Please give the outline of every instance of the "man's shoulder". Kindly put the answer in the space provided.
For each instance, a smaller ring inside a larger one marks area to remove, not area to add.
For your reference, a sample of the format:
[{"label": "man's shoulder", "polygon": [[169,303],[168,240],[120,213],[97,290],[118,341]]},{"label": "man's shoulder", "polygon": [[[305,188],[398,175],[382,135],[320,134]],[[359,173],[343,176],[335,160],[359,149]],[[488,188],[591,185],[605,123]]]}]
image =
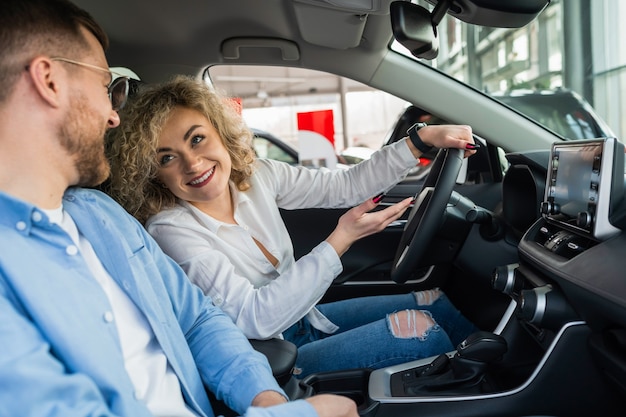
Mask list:
[{"label": "man's shoulder", "polygon": [[100,190],[92,188],[75,187],[71,187],[66,190],[64,197],[67,199],[78,198],[86,200],[97,200],[110,201],[116,204],[114,199],[107,194]]}]

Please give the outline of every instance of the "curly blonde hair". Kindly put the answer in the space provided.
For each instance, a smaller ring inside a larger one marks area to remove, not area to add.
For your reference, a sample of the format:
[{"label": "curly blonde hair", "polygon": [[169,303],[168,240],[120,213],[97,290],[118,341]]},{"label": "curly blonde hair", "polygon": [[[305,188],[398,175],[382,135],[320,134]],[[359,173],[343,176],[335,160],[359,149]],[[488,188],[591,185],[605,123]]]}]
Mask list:
[{"label": "curly blonde hair", "polygon": [[158,167],[157,151],[162,130],[172,111],[179,106],[199,111],[206,117],[218,133],[232,160],[231,180],[241,192],[250,188],[249,179],[253,172],[253,166],[256,156],[251,145],[253,136],[238,113],[233,102],[203,82],[186,76],[177,76],[166,82],[151,86],[141,86],[136,96],[132,97],[120,113],[121,122],[120,126],[110,131],[107,142],[107,155],[111,164],[111,178],[105,190],[129,212],[143,224],[152,216],[164,209],[171,207],[176,203],[176,197],[157,180]]}]

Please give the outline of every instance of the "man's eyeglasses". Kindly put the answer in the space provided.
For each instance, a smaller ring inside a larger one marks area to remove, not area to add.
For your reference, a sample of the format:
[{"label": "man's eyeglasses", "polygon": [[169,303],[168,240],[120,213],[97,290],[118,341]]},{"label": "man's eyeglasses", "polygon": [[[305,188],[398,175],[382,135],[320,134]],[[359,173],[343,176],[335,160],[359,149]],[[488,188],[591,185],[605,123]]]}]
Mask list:
[{"label": "man's eyeglasses", "polygon": [[50,60],[68,63],[88,68],[105,72],[111,75],[112,80],[108,87],[108,95],[114,111],[120,111],[126,103],[129,91],[129,78],[125,76],[121,75],[102,67],[61,57],[52,57]]}]

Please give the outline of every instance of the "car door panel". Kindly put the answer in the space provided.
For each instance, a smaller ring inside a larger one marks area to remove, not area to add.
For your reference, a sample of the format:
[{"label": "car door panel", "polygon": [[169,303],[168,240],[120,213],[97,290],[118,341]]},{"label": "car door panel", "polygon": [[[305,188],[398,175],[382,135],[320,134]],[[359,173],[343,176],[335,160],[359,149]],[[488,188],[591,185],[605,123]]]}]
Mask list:
[{"label": "car door panel", "polygon": [[[400,285],[390,279],[390,272],[394,258],[408,215],[408,210],[399,220],[392,223],[384,230],[374,235],[366,237],[354,243],[350,249],[342,256],[343,272],[338,276],[325,297],[325,301],[360,296],[400,293],[414,290],[443,285],[462,243],[444,236],[454,234],[456,230],[446,230],[434,241],[424,258],[439,265],[435,268],[428,266],[420,269],[404,284]],[[280,210],[292,240],[296,259],[308,253],[329,235],[335,227],[339,218],[348,209],[304,209],[300,210]],[[420,182],[408,181],[400,183],[389,191],[378,207],[384,207],[416,194],[421,188]],[[499,200],[500,186],[485,184],[477,188],[475,193],[477,198],[492,206]],[[468,192],[469,186],[458,185],[457,189]]]}]

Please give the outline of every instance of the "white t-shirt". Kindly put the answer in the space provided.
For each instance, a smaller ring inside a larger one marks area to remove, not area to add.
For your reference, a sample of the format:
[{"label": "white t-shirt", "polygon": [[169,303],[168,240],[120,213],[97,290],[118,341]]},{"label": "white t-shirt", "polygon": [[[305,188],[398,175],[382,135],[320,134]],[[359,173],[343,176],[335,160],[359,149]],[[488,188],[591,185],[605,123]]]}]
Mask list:
[{"label": "white t-shirt", "polygon": [[147,320],[134,303],[111,277],[102,265],[91,245],[79,232],[71,216],[61,207],[55,210],[43,210],[54,224],[58,225],[67,232],[76,246],[76,250],[80,252],[92,273],[95,280],[100,284],[108,299],[112,309],[105,317],[115,321],[121,345],[126,370],[135,388],[135,398],[145,403],[148,409],[157,417],[198,417],[185,403],[178,378],[169,364]]}]

